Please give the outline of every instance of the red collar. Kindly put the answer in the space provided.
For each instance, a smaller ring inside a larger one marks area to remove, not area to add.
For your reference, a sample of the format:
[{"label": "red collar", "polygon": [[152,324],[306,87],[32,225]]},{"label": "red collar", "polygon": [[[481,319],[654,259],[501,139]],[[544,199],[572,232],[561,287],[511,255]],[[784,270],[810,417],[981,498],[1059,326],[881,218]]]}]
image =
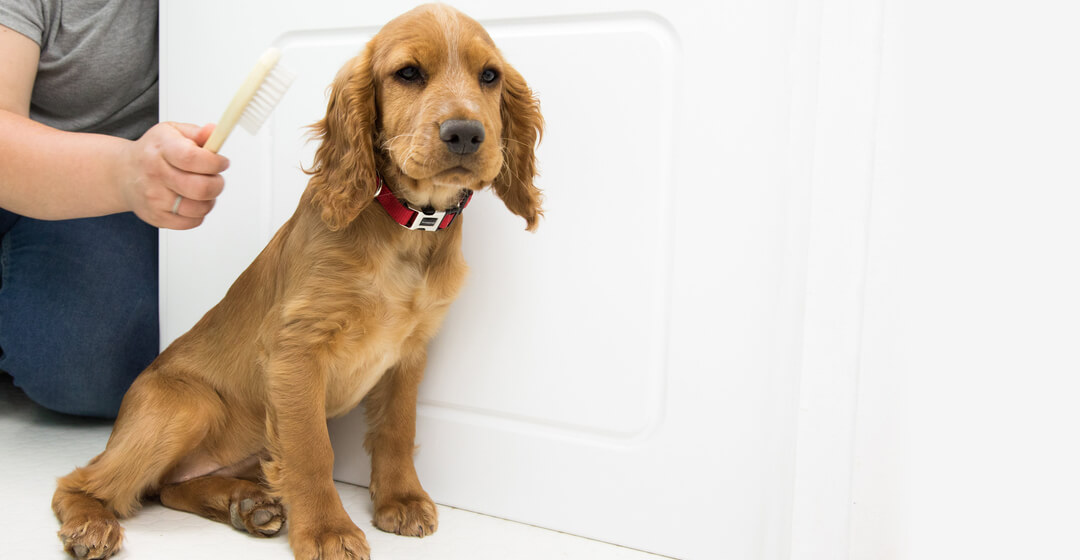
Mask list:
[{"label": "red collar", "polygon": [[412,230],[435,231],[444,229],[450,226],[458,214],[462,212],[469,203],[473,194],[472,189],[466,189],[461,201],[456,207],[443,211],[427,211],[414,209],[405,201],[398,198],[384,181],[379,176],[378,180],[379,186],[375,198],[384,208],[392,219],[406,228]]}]

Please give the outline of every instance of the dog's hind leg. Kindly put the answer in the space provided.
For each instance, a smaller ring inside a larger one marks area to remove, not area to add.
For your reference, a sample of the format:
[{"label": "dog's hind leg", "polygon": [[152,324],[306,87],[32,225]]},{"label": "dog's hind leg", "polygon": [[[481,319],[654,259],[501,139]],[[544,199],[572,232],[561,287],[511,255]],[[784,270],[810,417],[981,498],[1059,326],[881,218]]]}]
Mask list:
[{"label": "dog's hind leg", "polygon": [[257,463],[249,474],[236,474],[240,478],[212,475],[163,486],[159,496],[161,503],[167,507],[196,514],[206,518],[228,524],[239,530],[246,531],[258,537],[269,537],[279,533],[285,519],[285,508],[262,487],[255,482],[261,472]]},{"label": "dog's hind leg", "polygon": [[62,526],[58,534],[68,552],[80,559],[101,559],[111,557],[121,546],[122,530],[116,518],[128,516],[136,510],[142,496],[157,489],[163,477],[185,456],[198,446],[210,430],[220,425],[223,407],[219,397],[212,389],[196,381],[166,377],[154,371],[147,371],[138,377],[125,397],[105,451],[87,464],[60,479],[51,505]]}]

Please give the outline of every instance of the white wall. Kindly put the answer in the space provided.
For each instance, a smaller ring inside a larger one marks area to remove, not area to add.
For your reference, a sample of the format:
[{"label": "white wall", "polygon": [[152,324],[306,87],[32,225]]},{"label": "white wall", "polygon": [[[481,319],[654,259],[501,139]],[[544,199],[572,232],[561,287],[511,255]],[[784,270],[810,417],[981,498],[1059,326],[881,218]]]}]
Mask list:
[{"label": "white wall", "polygon": [[1080,4],[1069,1],[992,2],[890,1],[885,20],[884,62],[872,196],[858,390],[859,395],[852,500],[852,559],[1080,558],[1080,437],[1080,251],[1080,75],[1078,71]]}]

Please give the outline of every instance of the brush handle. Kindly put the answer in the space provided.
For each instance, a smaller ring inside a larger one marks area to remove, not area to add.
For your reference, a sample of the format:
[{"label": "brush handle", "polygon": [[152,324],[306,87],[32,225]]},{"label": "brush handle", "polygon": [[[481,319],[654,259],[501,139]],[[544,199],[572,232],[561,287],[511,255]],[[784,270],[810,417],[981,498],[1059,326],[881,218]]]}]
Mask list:
[{"label": "brush handle", "polygon": [[239,120],[241,116],[269,73],[273,70],[281,55],[277,48],[271,48],[264,52],[235,95],[219,121],[210,137],[202,147],[212,152],[217,153]]}]

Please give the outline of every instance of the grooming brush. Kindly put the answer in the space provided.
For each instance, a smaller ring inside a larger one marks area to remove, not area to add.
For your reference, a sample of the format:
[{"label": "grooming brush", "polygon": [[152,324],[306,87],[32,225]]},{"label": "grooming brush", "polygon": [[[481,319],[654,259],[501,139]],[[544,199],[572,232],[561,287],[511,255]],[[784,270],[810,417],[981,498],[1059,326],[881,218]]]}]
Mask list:
[{"label": "grooming brush", "polygon": [[203,147],[212,152],[217,153],[235,126],[239,124],[250,133],[254,135],[265,121],[291,84],[296,75],[278,64],[281,54],[277,48],[271,48],[264,52],[232,99],[213,132]]}]

